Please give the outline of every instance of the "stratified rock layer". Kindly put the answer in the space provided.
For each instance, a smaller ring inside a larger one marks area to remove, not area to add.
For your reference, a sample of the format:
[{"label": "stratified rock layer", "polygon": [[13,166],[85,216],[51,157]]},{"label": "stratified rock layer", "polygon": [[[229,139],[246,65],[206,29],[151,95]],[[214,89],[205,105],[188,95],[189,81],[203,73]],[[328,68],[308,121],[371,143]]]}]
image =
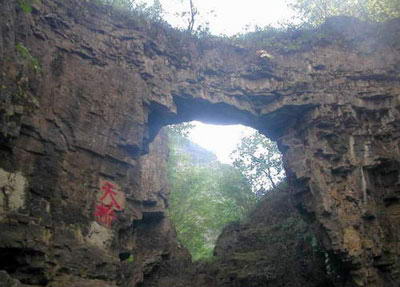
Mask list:
[{"label": "stratified rock layer", "polygon": [[[142,284],[165,261],[186,263],[187,255],[175,242],[174,232],[165,216],[168,197],[164,169],[166,152],[161,139],[155,141],[149,152],[149,145],[163,125],[196,119],[225,123],[239,123],[251,126],[277,141],[283,154],[291,189],[299,208],[320,231],[318,235],[324,246],[350,273],[351,286],[398,286],[400,281],[399,121],[400,117],[400,30],[398,21],[371,26],[347,18],[333,19],[314,31],[294,50],[270,41],[251,48],[213,39],[197,40],[190,36],[138,18],[130,18],[109,8],[79,1],[44,0],[34,5],[32,13],[24,14],[15,0],[0,0],[1,153],[0,168],[1,189],[0,198],[0,256],[10,258],[0,265],[10,276],[25,284],[44,286],[105,286]],[[298,32],[280,36],[283,43],[297,43],[305,34]],[[270,57],[256,50],[266,48]],[[113,191],[116,195],[115,203],[109,198]]]}]

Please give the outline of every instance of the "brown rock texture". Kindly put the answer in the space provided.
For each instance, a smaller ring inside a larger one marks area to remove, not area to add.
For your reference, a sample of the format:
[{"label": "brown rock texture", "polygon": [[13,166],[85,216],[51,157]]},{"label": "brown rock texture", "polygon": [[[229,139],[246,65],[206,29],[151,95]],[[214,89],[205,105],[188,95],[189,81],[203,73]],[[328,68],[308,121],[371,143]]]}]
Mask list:
[{"label": "brown rock texture", "polygon": [[[400,282],[399,120],[400,116],[400,21],[372,25],[345,18],[332,19],[314,31],[288,33],[264,44],[245,46],[213,38],[200,40],[181,32],[86,1],[43,0],[33,5],[32,13],[23,13],[16,0],[0,0],[0,110],[1,114],[0,177],[0,254],[3,259],[0,269],[22,284],[42,286],[141,286],[166,262],[187,263],[188,254],[175,243],[174,231],[164,213],[169,200],[164,168],[167,153],[162,135],[153,140],[163,125],[196,119],[222,123],[239,123],[251,126],[277,141],[283,156],[291,191],[298,207],[319,231],[318,236],[327,251],[349,271],[348,286],[398,286]],[[113,183],[124,195],[124,208],[114,208],[110,200],[105,201],[102,215],[96,216],[103,181]],[[266,49],[273,57],[263,57],[260,48]],[[298,43],[300,38],[304,40],[293,49],[288,49],[290,43]],[[110,221],[98,220],[107,215]],[[34,59],[40,63],[39,70]]]},{"label": "brown rock texture", "polygon": [[[214,251],[218,259],[199,269],[208,274],[207,279],[213,282],[213,286],[247,286],[251,287],[268,286],[323,286],[327,287],[334,286],[344,286],[346,282],[346,274],[341,274],[339,270],[334,270],[332,265],[328,260],[328,256],[320,246],[313,230],[302,218],[299,212],[294,206],[290,196],[284,188],[279,191],[268,195],[258,205],[246,221],[241,223],[232,223],[225,228],[219,238]],[[209,284],[204,284],[200,286],[212,286]]]}]

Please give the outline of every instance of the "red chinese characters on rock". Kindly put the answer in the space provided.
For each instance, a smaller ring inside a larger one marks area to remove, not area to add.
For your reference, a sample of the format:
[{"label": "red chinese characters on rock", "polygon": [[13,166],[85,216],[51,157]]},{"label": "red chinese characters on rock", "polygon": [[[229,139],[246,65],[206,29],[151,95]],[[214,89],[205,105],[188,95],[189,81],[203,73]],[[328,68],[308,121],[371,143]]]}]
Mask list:
[{"label": "red chinese characters on rock", "polygon": [[115,211],[121,211],[124,209],[125,199],[124,195],[119,189],[118,185],[109,181],[104,180],[100,180],[100,192],[98,193],[97,202],[95,209],[94,215],[97,222],[109,228],[111,228],[113,222],[117,219]]},{"label": "red chinese characters on rock", "polygon": [[96,216],[96,220],[100,223],[106,225],[107,227],[111,227],[112,223],[116,218],[115,211],[109,206],[108,206],[101,203],[96,205],[96,209],[94,215]]}]

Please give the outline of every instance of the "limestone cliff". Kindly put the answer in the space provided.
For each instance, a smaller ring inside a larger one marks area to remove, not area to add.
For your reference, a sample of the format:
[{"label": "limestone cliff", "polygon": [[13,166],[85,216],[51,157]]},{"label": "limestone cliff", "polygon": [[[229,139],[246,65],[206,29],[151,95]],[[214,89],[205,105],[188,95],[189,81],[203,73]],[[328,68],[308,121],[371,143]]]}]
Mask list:
[{"label": "limestone cliff", "polygon": [[[314,31],[288,33],[258,46],[239,45],[216,39],[199,40],[156,23],[150,23],[86,1],[43,0],[35,4],[32,13],[23,13],[16,0],[0,0],[0,91],[1,99],[0,222],[1,226],[0,251],[3,260],[0,266],[8,281],[41,286],[86,286],[140,286],[163,261],[186,265],[187,255],[174,241],[174,235],[165,214],[168,195],[163,172],[164,153],[158,140],[149,146],[163,125],[195,119],[249,125],[277,141],[283,156],[291,192],[304,216],[319,230],[318,235],[326,250],[348,270],[350,286],[398,286],[400,281],[399,121],[400,117],[400,36],[399,21],[373,25],[346,18],[333,19]],[[265,49],[274,57],[263,57],[259,49]],[[300,43],[291,50],[285,43]]]}]

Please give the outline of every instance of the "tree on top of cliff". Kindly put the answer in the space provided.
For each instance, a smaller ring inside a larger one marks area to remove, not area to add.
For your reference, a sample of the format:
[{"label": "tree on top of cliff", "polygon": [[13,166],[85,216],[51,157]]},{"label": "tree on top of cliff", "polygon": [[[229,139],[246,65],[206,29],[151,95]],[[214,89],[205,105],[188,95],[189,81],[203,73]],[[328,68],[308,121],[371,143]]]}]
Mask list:
[{"label": "tree on top of cliff", "polygon": [[356,0],[352,1],[334,0],[293,0],[288,2],[292,5],[291,6],[297,13],[302,22],[306,22],[313,25],[318,25],[323,23],[328,18],[334,16],[350,16],[369,21],[384,21],[395,18],[400,17],[400,1],[396,0]]},{"label": "tree on top of cliff", "polygon": [[150,5],[147,4],[148,1],[126,0],[90,0],[98,4],[108,6],[121,11],[126,11],[131,13],[135,16],[139,15],[149,20],[156,22],[162,22],[164,17],[163,9],[161,4],[159,0],[154,0],[152,4]]}]

